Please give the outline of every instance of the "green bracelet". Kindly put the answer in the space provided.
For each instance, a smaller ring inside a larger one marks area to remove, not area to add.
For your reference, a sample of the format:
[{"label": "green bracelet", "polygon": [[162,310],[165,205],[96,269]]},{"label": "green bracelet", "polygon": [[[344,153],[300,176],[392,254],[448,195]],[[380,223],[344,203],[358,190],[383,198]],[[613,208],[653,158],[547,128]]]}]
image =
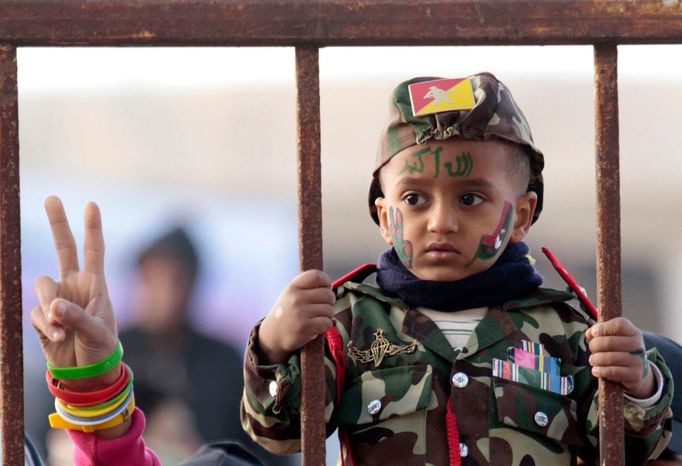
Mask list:
[{"label": "green bracelet", "polygon": [[101,375],[116,367],[122,361],[123,349],[119,339],[115,348],[111,354],[105,358],[92,364],[83,366],[65,367],[61,368],[55,367],[48,363],[47,365],[48,369],[54,378],[60,380],[73,380],[93,377]]}]

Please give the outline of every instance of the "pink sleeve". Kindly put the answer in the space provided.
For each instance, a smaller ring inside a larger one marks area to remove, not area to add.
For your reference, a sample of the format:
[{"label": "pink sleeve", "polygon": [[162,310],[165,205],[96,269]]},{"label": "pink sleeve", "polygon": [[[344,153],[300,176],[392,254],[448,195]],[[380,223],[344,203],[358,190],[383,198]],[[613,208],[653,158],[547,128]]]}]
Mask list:
[{"label": "pink sleeve", "polygon": [[161,466],[160,461],[153,451],[147,448],[142,437],[145,425],[145,420],[143,412],[137,408],[133,413],[130,430],[124,436],[114,439],[104,439],[94,434],[70,430],[66,430],[74,445],[73,456],[73,465],[78,466],[127,466],[131,465],[142,466]]}]

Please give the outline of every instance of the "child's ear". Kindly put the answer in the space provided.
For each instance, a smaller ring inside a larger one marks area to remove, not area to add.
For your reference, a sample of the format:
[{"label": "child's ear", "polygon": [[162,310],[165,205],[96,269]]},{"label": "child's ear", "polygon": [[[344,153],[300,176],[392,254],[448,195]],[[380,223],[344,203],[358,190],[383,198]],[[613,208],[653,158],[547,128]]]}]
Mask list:
[{"label": "child's ear", "polygon": [[516,217],[510,239],[510,242],[515,243],[522,241],[527,234],[532,223],[533,216],[537,203],[537,194],[532,191],[528,191],[522,196],[518,198],[515,208]]},{"label": "child's ear", "polygon": [[392,237],[391,237],[388,218],[388,209],[385,198],[380,197],[375,200],[375,204],[377,211],[377,215],[379,219],[379,225],[381,234],[384,239],[389,246],[393,245]]}]

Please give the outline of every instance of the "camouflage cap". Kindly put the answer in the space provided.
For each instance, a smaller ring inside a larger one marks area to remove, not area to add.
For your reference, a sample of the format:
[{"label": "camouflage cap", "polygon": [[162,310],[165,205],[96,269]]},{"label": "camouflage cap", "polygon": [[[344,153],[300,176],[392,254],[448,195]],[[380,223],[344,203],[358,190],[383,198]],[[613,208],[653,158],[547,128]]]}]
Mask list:
[{"label": "camouflage cap", "polygon": [[374,200],[383,196],[378,177],[379,170],[394,156],[406,148],[432,140],[443,140],[453,137],[479,141],[486,141],[496,138],[520,145],[529,156],[531,173],[528,190],[537,193],[538,200],[533,219],[533,224],[542,212],[543,198],[543,185],[542,170],[544,166],[544,158],[542,152],[534,144],[528,122],[506,86],[490,73],[484,72],[464,78],[470,81],[473,91],[474,103],[472,109],[445,111],[422,116],[414,116],[408,87],[410,84],[441,79],[434,77],[417,77],[399,84],[392,93],[389,108],[389,121],[381,136],[375,167],[369,193],[369,204],[370,214],[376,223],[379,223]]}]

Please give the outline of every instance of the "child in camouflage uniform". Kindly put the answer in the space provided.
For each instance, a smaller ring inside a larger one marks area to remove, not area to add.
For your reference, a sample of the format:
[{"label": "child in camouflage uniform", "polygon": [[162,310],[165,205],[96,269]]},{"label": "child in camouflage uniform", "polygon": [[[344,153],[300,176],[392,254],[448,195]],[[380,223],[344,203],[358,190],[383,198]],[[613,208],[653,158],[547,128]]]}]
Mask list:
[{"label": "child in camouflage uniform", "polygon": [[540,287],[542,280],[531,265],[523,239],[542,210],[544,157],[532,140],[528,123],[506,87],[491,74],[484,73],[460,80],[419,78],[400,84],[392,94],[389,124],[383,134],[369,195],[370,212],[391,249],[382,255],[373,276],[360,271],[332,292],[329,278],[321,271],[307,271],[295,277],[283,291],[268,316],[252,331],[245,360],[245,392],[242,402],[242,423],[252,438],[273,452],[290,453],[300,449],[300,381],[299,348],[325,331],[329,342],[326,360],[328,432],[339,427],[342,465],[571,465],[579,458],[593,465],[598,453],[597,376],[622,383],[625,391],[626,456],[628,464],[640,464],[662,451],[670,435],[672,379],[656,350],[645,353],[641,332],[624,317],[596,325],[590,316],[566,303],[576,297],[569,293]]}]

